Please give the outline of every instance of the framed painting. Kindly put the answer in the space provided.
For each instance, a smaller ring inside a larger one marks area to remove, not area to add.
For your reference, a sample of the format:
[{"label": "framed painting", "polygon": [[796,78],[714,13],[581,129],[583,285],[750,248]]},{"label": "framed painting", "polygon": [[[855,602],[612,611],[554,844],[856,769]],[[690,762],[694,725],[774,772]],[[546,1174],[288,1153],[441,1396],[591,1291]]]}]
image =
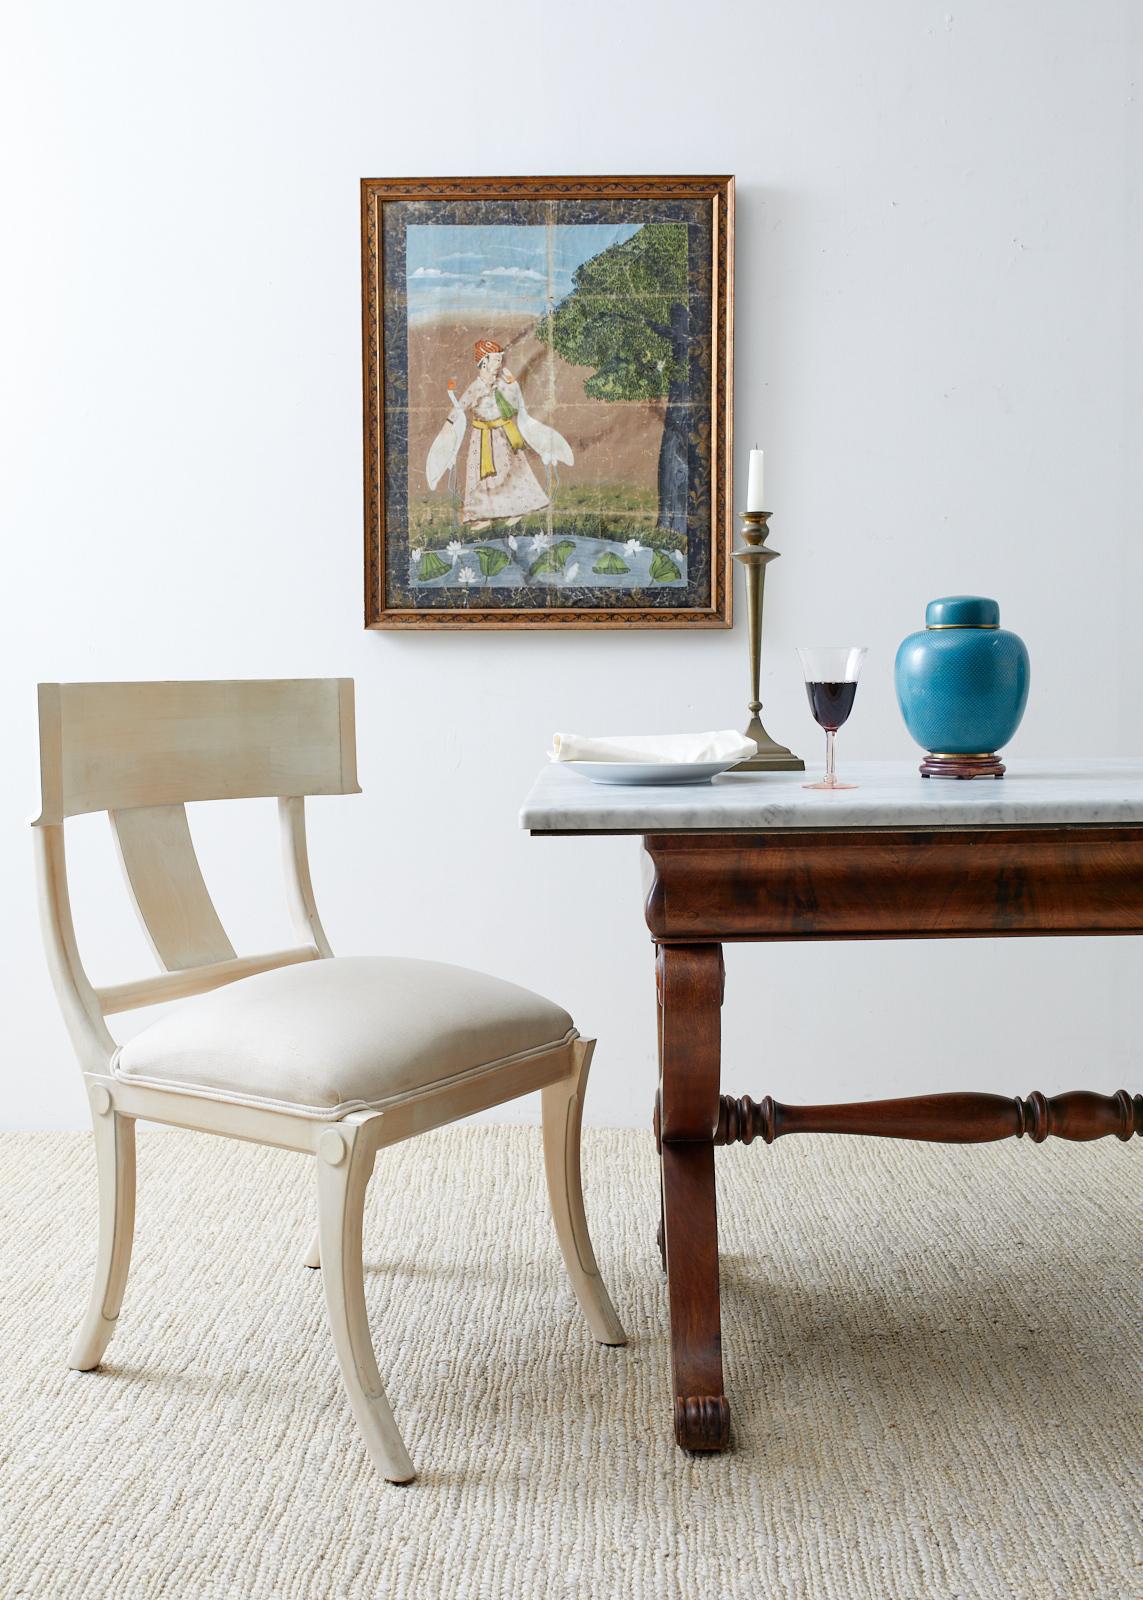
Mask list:
[{"label": "framed painting", "polygon": [[730,582],[733,178],[686,177],[362,180],[364,442],[366,625],[375,628],[726,627],[732,622]]}]

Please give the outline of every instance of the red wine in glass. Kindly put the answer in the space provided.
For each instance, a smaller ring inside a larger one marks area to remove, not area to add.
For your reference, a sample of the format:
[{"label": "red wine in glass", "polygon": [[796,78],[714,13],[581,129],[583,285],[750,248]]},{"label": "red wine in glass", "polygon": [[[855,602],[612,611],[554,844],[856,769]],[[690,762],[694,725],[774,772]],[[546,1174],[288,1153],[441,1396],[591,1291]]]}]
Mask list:
[{"label": "red wine in glass", "polygon": [[854,703],[857,686],[856,681],[809,681],[805,684],[813,717],[824,730],[836,732],[848,719]]},{"label": "red wine in glass", "polygon": [[856,787],[837,780],[835,763],[835,734],[847,720],[853,708],[862,663],[866,654],[866,647],[799,648],[810,708],[815,719],[826,732],[826,773],[823,781],[803,785],[807,788],[831,790]]}]

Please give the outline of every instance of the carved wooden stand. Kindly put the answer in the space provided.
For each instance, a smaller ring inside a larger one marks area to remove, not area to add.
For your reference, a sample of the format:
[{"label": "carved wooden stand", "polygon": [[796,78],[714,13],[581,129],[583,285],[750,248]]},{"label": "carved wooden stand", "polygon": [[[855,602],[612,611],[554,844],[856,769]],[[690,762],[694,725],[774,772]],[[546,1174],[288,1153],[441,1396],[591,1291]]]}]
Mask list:
[{"label": "carved wooden stand", "polygon": [[921,762],[919,769],[922,777],[933,778],[972,779],[982,777],[1003,778],[1006,768],[1003,762],[993,753],[975,755],[960,755],[928,753]]},{"label": "carved wooden stand", "polygon": [[1143,1135],[1143,1094],[1074,1091],[1053,1097],[958,1093],[842,1105],[797,1106],[720,1094],[720,1015],[724,980],[723,941],[1143,933],[1143,826],[1116,827],[1029,827],[646,835],[647,923],[656,943],[660,1077],[654,1120],[661,1161],[660,1247],[667,1274],[676,1440],[690,1451],[720,1450],[728,1444],[730,1415],[722,1375],[714,1152],[716,1145],[773,1139],[797,1132],[843,1133],[971,1144],[1027,1135],[1036,1144],[1051,1136],[1074,1140]]}]

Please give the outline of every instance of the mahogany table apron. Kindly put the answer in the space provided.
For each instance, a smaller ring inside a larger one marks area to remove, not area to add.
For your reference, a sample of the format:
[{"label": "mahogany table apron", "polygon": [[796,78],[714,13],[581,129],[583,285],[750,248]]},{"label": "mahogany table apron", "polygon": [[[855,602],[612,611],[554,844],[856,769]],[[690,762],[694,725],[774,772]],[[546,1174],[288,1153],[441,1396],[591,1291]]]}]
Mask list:
[{"label": "mahogany table apron", "polygon": [[801,1131],[841,1132],[970,1144],[1026,1134],[1038,1143],[1050,1134],[1081,1140],[1143,1132],[1143,1096],[1076,1091],[1056,1097],[958,1093],[846,1105],[794,1107],[720,1094],[720,1012],[724,983],[724,941],[1118,934],[1143,933],[1143,826],[788,831],[648,834],[643,838],[647,923],[656,945],[660,1075],[655,1121],[661,1157],[662,1205],[660,1244],[667,1273],[676,1440],[688,1450],[720,1450],[728,1444],[730,1415],[722,1375],[714,1146]]}]

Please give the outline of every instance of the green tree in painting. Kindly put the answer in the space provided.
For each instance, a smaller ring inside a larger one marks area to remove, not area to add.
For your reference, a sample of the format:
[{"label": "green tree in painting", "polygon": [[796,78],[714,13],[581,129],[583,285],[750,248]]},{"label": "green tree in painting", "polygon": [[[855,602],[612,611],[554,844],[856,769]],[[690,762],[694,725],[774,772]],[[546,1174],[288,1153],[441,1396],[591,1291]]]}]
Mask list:
[{"label": "green tree in painting", "polygon": [[606,401],[635,401],[667,398],[658,465],[658,525],[685,537],[688,481],[689,317],[687,290],[687,231],[684,223],[648,224],[627,240],[582,263],[573,274],[573,291],[537,326],[537,335],[569,363],[596,368],[583,387],[589,397]]}]

